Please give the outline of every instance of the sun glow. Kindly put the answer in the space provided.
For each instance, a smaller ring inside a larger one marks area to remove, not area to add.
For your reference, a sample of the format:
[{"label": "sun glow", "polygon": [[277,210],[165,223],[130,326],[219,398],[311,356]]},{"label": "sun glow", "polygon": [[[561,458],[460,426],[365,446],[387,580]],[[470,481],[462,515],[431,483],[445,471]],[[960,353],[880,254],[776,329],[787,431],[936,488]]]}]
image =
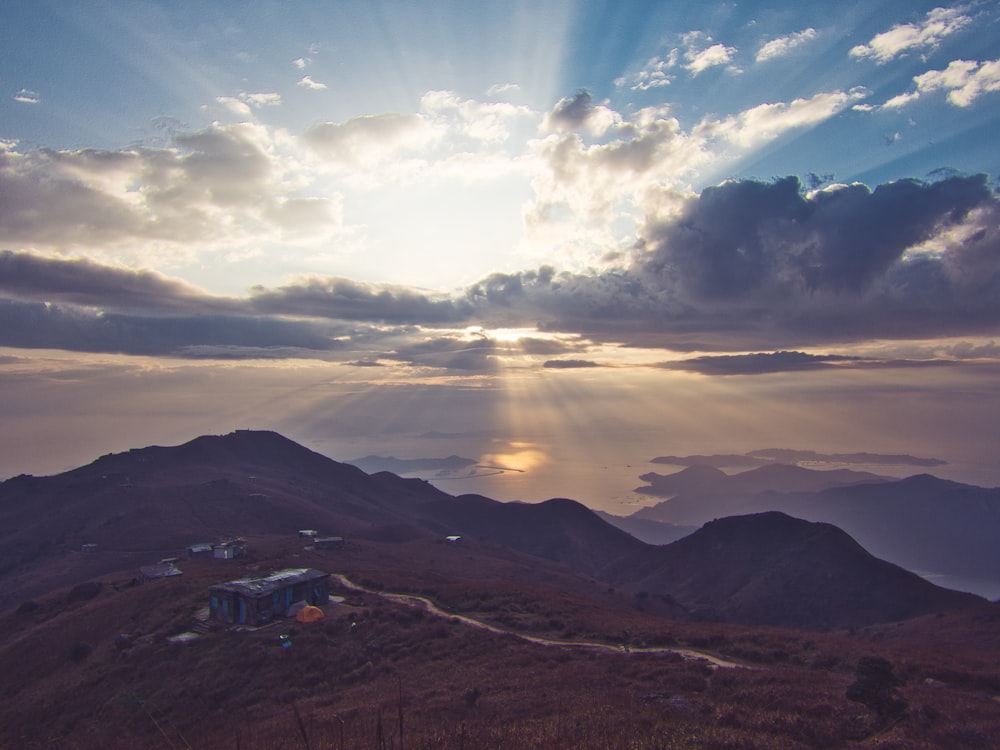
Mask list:
[{"label": "sun glow", "polygon": [[526,338],[549,338],[548,336],[538,333],[535,329],[527,328],[500,328],[498,329],[477,329],[490,339],[502,343],[516,343]]}]

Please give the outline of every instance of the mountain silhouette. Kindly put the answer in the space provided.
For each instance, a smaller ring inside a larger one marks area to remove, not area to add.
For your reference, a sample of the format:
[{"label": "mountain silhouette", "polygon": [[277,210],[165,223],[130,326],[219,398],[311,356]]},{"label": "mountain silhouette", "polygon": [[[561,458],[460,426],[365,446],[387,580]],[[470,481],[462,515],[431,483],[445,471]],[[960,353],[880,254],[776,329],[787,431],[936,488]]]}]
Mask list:
[{"label": "mountain silhouette", "polygon": [[[735,494],[754,493],[769,490],[784,492],[812,492],[839,486],[886,481],[891,479],[874,474],[846,469],[826,470],[815,470],[793,465],[776,463],[734,474],[728,475],[715,467],[703,465],[694,465],[675,473],[667,475],[650,472],[639,477],[648,484],[633,490],[642,494],[665,497],[689,494]],[[641,511],[636,516],[657,520],[652,514]]]},{"label": "mountain silhouette", "polygon": [[838,628],[905,619],[932,612],[964,607],[982,601],[979,597],[937,587],[915,574],[874,557],[846,533],[831,524],[804,521],[777,511],[713,520],[694,533],[665,547],[648,549],[627,567],[617,567],[617,581],[645,594],[678,603],[696,617],[744,623],[815,628]]},{"label": "mountain silhouette", "polygon": [[[181,553],[190,544],[239,535],[259,539],[293,539],[302,527],[377,544],[395,544],[462,536],[475,543],[480,561],[521,554],[533,575],[580,576],[609,583],[625,591],[669,595],[671,613],[686,609],[693,617],[825,627],[903,617],[967,602],[872,557],[840,530],[778,515],[714,523],[664,548],[642,542],[573,500],[559,498],[536,504],[497,501],[477,495],[450,496],[421,479],[405,479],[387,472],[371,474],[323,456],[273,432],[239,431],[221,436],[204,436],[175,447],[150,447],[104,456],[88,465],[51,477],[18,476],[0,484],[0,605],[5,608],[60,586],[71,586],[105,575],[126,573],[158,559]],[[83,544],[95,545],[100,554],[82,554]]]},{"label": "mountain silhouette", "polygon": [[753,484],[719,492],[717,483],[710,483],[707,490],[692,489],[633,514],[638,518],[682,525],[700,524],[715,518],[777,510],[804,519],[831,523],[845,530],[873,554],[912,570],[986,579],[996,579],[1000,565],[1000,489],[983,488],[920,474],[902,480],[866,482],[812,491],[755,491]]}]

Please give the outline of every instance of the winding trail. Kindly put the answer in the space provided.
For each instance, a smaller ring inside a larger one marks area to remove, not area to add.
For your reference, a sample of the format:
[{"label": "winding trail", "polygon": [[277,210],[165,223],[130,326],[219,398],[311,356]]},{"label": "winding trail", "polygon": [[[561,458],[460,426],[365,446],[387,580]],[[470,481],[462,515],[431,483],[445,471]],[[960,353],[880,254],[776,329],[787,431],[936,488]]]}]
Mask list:
[{"label": "winding trail", "polygon": [[[445,611],[428,598],[416,595],[385,592],[365,587],[338,573],[331,573],[330,576],[346,588],[379,596],[387,600],[407,606],[416,606],[436,616],[459,621],[467,625],[503,635],[513,636],[525,641],[541,645],[589,649],[608,652],[623,653],[623,647],[593,641],[563,640],[530,635],[497,626],[463,615]],[[708,653],[691,649],[662,647],[630,647],[626,653],[670,653],[679,655],[685,659],[705,661],[714,668],[747,668],[746,665],[723,659]]]}]

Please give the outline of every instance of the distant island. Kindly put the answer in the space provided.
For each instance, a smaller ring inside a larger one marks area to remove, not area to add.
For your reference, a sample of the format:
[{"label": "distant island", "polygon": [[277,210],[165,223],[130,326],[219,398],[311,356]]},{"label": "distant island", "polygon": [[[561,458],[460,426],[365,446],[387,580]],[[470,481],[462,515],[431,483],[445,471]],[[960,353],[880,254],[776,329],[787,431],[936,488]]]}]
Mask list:
[{"label": "distant island", "polygon": [[454,473],[476,465],[478,460],[454,455],[443,458],[423,458],[403,459],[392,456],[385,457],[372,455],[346,462],[370,474],[383,471],[387,471],[397,474],[403,474],[421,471],[435,471],[447,473]]},{"label": "distant island", "polygon": [[677,456],[659,456],[650,460],[651,463],[685,466],[700,465],[704,466],[737,468],[762,466],[774,463],[822,463],[913,466],[920,467],[943,466],[948,462],[937,458],[925,458],[904,454],[884,454],[863,452],[851,453],[824,453],[808,450],[771,448],[752,451],[742,454],[720,454]]}]

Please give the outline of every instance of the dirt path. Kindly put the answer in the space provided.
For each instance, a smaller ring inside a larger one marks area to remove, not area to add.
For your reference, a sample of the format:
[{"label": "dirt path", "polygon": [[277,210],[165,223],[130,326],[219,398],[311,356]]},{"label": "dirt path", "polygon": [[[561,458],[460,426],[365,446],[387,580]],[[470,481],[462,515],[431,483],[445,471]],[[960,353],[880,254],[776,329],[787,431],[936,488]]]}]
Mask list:
[{"label": "dirt path", "polygon": [[[416,606],[436,616],[460,621],[465,624],[499,634],[514,636],[523,640],[541,645],[590,649],[609,652],[624,653],[623,647],[593,641],[569,641],[530,635],[493,625],[464,615],[448,612],[440,608],[431,600],[421,596],[380,591],[368,588],[352,581],[342,574],[332,573],[330,576],[346,588],[379,596],[387,600],[408,606]],[[691,660],[702,660],[717,668],[745,668],[745,665],[723,659],[708,653],[690,649],[661,647],[630,647],[627,653],[674,653]]]}]

